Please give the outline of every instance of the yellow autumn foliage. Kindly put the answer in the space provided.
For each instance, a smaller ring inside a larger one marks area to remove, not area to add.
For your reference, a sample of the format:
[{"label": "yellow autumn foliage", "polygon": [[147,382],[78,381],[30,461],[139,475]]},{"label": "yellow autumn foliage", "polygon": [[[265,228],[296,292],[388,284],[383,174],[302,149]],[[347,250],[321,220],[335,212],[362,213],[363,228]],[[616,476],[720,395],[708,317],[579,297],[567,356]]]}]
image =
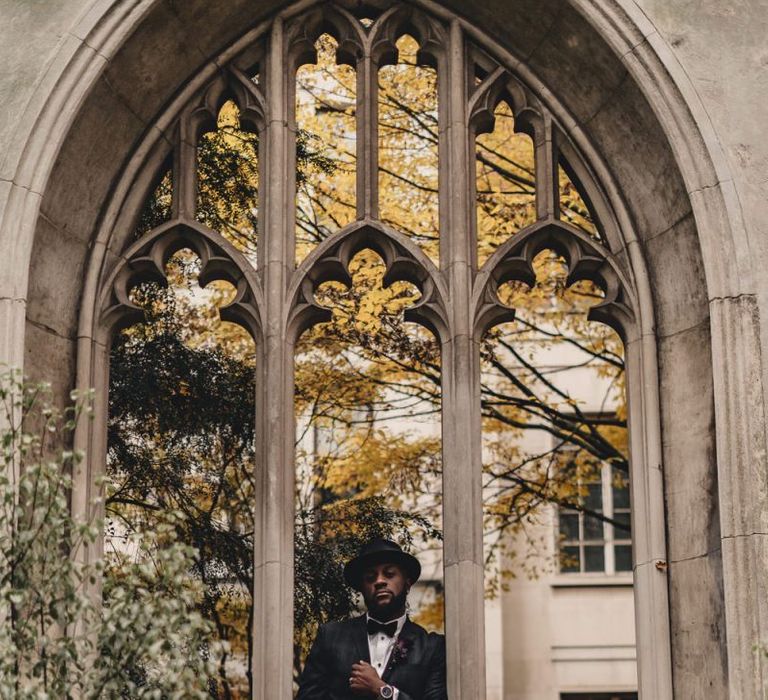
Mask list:
[{"label": "yellow autumn foliage", "polygon": [[[383,496],[393,508],[413,508],[440,526],[440,360],[435,338],[402,322],[403,311],[418,301],[419,291],[406,281],[383,286],[384,264],[376,253],[366,250],[350,263],[351,288],[329,281],[317,291],[317,301],[331,310],[331,321],[308,330],[298,342],[295,367],[298,469],[297,500],[306,506],[325,498],[331,510],[335,500]],[[566,284],[565,262],[549,250],[535,259],[536,285],[507,284],[500,292],[501,301],[517,309],[517,321],[492,330],[481,344],[486,532],[490,538],[520,527],[551,503],[579,503],[584,482],[602,460],[627,465],[625,385],[622,343],[611,330],[587,321],[586,313],[603,295],[593,283]],[[305,166],[296,181],[296,258],[299,263],[322,241],[356,219],[356,77],[353,67],[336,64],[336,40],[326,34],[317,39],[317,61],[297,71],[296,126]],[[379,71],[379,217],[385,224],[410,237],[436,262],[439,257],[437,78],[433,68],[418,64],[418,45],[411,36],[398,39],[398,62]],[[494,130],[478,137],[475,148],[477,260],[480,265],[505,241],[536,220],[534,150],[529,136],[516,131],[512,108],[503,100],[496,109]],[[191,346],[216,345],[229,355],[253,361],[254,349],[246,332],[220,321],[218,309],[230,300],[233,288],[221,282],[209,285],[202,303],[189,290],[194,282],[194,261],[183,253],[168,274],[179,290],[179,308],[184,311]],[[258,202],[255,195],[234,202],[215,199],[230,188],[229,180],[216,190],[212,174],[202,174],[199,206],[203,220],[249,255],[254,254]],[[608,384],[605,406],[613,420],[599,425],[553,371],[540,368],[544,354],[564,348],[580,353],[577,363]],[[221,110],[215,131],[203,137],[203,145],[235,156],[235,167],[248,187],[258,188],[257,141],[241,128],[237,106],[228,102]],[[598,226],[576,186],[562,166],[558,172],[561,218],[599,238]],[[564,422],[554,433],[553,448],[542,455],[529,455],[520,443],[526,430],[544,430]],[[434,628],[442,612],[442,598],[418,614]],[[575,445],[568,453],[569,471],[564,471],[558,449]],[[333,524],[322,535],[332,536]]]}]

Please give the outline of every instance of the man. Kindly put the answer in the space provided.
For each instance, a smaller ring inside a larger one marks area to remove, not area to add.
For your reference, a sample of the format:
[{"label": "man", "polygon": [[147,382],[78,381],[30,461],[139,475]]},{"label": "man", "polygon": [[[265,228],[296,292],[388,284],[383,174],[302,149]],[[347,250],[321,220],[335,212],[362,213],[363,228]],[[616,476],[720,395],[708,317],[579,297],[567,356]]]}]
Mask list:
[{"label": "man", "polygon": [[301,677],[297,700],[349,700],[363,698],[378,698],[397,700],[447,700],[445,672],[445,636],[426,632],[423,628],[409,620],[406,614],[406,600],[410,587],[419,579],[421,567],[417,559],[404,551],[394,542],[377,538],[364,545],[357,556],[345,564],[344,575],[347,584],[362,593],[368,614],[348,620],[322,625],[312,646]]}]

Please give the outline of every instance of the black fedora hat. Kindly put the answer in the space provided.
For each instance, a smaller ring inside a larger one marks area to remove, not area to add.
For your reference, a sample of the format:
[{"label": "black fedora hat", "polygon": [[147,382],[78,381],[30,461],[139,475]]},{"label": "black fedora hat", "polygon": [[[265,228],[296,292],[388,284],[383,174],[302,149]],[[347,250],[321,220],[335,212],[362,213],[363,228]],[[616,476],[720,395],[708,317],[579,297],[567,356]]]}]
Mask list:
[{"label": "black fedora hat", "polygon": [[395,563],[401,566],[412,583],[417,581],[421,573],[421,565],[415,557],[403,551],[399,545],[392,541],[381,538],[374,538],[363,545],[358,554],[345,565],[344,572],[345,580],[349,586],[357,590],[361,589],[361,581],[364,570],[369,566],[384,563]]}]

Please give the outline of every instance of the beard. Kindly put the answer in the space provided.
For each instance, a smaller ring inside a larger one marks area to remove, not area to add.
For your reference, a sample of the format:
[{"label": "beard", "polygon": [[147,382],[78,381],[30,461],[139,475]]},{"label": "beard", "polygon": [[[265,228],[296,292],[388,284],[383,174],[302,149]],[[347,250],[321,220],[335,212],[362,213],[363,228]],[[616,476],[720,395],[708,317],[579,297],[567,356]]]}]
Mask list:
[{"label": "beard", "polygon": [[405,609],[408,591],[409,590],[405,589],[400,593],[394,596],[386,603],[382,605],[378,603],[373,596],[369,599],[365,599],[365,601],[368,612],[372,617],[381,622],[386,622],[402,615]]}]

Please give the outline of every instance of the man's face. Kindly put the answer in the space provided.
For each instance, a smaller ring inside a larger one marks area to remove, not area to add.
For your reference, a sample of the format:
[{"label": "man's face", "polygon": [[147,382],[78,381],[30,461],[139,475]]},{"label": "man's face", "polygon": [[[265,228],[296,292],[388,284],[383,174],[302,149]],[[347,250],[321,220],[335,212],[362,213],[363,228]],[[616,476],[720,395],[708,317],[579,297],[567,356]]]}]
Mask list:
[{"label": "man's face", "polygon": [[399,565],[392,563],[383,563],[370,566],[363,571],[361,592],[368,610],[371,615],[383,622],[401,615],[404,611],[407,594],[411,584],[404,571]]}]

